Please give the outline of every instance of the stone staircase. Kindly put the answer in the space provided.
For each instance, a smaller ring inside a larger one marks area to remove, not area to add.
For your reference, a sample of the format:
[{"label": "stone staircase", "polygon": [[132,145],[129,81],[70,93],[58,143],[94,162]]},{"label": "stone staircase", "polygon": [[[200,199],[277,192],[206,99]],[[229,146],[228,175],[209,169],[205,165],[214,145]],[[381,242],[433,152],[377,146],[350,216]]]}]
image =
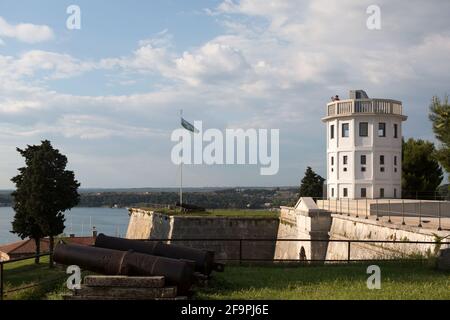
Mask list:
[{"label": "stone staircase", "polygon": [[91,275],[85,277],[80,289],[75,289],[72,294],[65,295],[64,300],[183,300],[188,298],[183,296],[177,296],[177,288],[173,286],[165,286],[165,280],[163,276],[141,277],[115,276]]}]

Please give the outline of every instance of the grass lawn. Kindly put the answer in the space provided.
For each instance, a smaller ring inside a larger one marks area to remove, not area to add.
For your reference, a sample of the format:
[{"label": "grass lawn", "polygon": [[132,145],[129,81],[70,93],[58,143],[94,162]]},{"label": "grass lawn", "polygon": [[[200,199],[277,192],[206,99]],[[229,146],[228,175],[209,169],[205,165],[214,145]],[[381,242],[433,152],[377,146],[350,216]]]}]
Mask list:
[{"label": "grass lawn", "polygon": [[176,209],[167,209],[165,208],[161,209],[143,208],[141,209],[154,211],[160,213],[171,215],[183,216],[202,217],[231,217],[268,218],[279,218],[279,211],[259,210],[250,210],[228,209],[209,209],[203,212],[197,212],[183,213]]},{"label": "grass lawn", "polygon": [[[208,288],[196,288],[194,299],[370,299],[450,299],[450,273],[436,270],[427,263],[411,262],[382,262],[376,263],[381,269],[381,290],[367,290],[366,281],[369,276],[366,272],[369,263],[363,263],[331,265],[303,265],[231,266],[227,266],[224,273],[214,273]],[[43,264],[35,265],[33,259],[6,265],[5,271],[6,291],[12,290],[44,282],[38,286],[24,290],[8,293],[5,299],[61,299],[63,293],[67,292],[65,285],[66,276],[64,267],[49,269],[46,263],[48,258],[43,258]]]},{"label": "grass lawn", "polygon": [[[381,262],[379,263],[362,263],[346,265],[282,266],[227,266],[224,273],[215,273],[209,287],[198,290],[195,299],[338,299],[450,299],[450,273],[436,270],[425,262]],[[366,273],[367,265],[376,264],[381,267],[381,290],[369,290],[366,285],[367,279],[370,275]]]},{"label": "grass lawn", "polygon": [[[5,290],[6,295],[3,299],[8,300],[53,299],[59,297],[59,293],[64,290],[67,277],[65,273],[65,268],[57,267],[50,269],[48,265],[48,257],[42,257],[39,265],[34,264],[34,258],[18,262],[11,263],[4,266]],[[25,288],[22,290],[17,290],[21,288]]]}]

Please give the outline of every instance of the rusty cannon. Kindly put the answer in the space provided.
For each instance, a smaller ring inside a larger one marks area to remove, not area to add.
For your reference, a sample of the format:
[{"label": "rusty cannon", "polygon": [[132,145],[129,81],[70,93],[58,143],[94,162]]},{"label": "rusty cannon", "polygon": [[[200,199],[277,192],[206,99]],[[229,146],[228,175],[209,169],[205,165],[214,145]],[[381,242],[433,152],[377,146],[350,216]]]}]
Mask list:
[{"label": "rusty cannon", "polygon": [[138,252],[158,256],[176,259],[180,259],[191,260],[195,262],[195,269],[196,271],[209,276],[213,270],[222,272],[224,269],[224,265],[214,261],[214,252],[212,251],[197,249],[189,247],[164,243],[160,241],[146,241],[125,239],[123,238],[111,237],[101,234],[97,236],[95,243],[95,247],[107,248],[124,251],[132,250]]},{"label": "rusty cannon", "polygon": [[164,276],[167,284],[176,286],[179,294],[183,295],[188,293],[191,287],[197,280],[194,263],[193,261],[181,260],[155,256],[131,251],[123,251],[94,247],[76,245],[58,244],[55,249],[54,254],[54,261],[61,264],[68,265],[76,265],[83,269],[97,273],[107,275],[146,276]]}]

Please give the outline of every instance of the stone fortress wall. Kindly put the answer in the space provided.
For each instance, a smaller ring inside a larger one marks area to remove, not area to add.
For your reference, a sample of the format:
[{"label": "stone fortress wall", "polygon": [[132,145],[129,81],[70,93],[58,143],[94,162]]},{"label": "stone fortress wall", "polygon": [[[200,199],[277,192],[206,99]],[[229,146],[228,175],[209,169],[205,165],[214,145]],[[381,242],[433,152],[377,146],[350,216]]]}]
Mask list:
[{"label": "stone fortress wall", "polygon": [[[218,259],[236,260],[240,258],[268,260],[272,259],[289,260],[348,260],[348,240],[391,241],[422,241],[433,242],[450,236],[450,231],[442,231],[390,224],[380,221],[335,214],[327,210],[319,208],[311,198],[301,198],[295,207],[281,207],[280,218],[213,217],[174,215],[169,215],[141,209],[130,209],[130,220],[126,238],[135,239],[172,239],[172,243],[207,249],[215,251]],[[417,244],[399,243],[393,244],[373,242],[369,243],[351,243],[350,258],[355,259],[391,258],[410,255],[435,253],[441,246],[432,244]],[[315,240],[317,241],[285,241],[289,239]],[[226,241],[226,239],[248,239],[243,241],[234,240]],[[343,242],[330,242],[329,239],[340,240]],[[261,239],[273,239],[269,241],[261,241]],[[189,239],[204,239],[195,241]]]},{"label": "stone fortress wall", "polygon": [[[127,238],[132,239],[172,239],[171,243],[206,249],[215,251],[218,259],[239,259],[240,256],[250,259],[272,259],[274,255],[276,243],[273,241],[251,241],[251,239],[275,239],[278,233],[279,221],[277,218],[257,218],[235,217],[210,217],[179,215],[171,216],[155,212],[138,209],[130,209],[130,220],[127,233]],[[250,239],[245,241],[227,241],[227,239]],[[200,241],[193,241],[189,239],[205,239]]]}]

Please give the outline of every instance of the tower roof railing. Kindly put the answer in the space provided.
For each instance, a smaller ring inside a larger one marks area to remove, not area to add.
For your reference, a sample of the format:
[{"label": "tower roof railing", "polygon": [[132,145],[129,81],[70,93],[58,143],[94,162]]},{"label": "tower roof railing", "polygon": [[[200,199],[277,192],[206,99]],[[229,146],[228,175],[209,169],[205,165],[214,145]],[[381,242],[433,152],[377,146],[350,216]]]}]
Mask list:
[{"label": "tower roof railing", "polygon": [[403,116],[403,109],[402,104],[400,101],[388,99],[348,99],[346,100],[339,100],[331,102],[327,104],[327,117],[343,116],[357,114],[389,114]]}]

